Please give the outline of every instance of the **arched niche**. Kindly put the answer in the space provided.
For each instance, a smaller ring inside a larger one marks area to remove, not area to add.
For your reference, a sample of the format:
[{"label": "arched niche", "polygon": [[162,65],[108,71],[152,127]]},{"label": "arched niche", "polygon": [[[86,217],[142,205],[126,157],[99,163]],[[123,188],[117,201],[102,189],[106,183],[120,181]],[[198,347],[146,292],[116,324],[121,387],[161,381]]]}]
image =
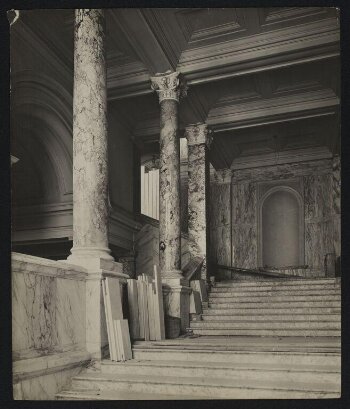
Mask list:
[{"label": "arched niche", "polygon": [[11,151],[21,158],[19,166],[13,169],[14,205],[23,206],[34,204],[60,202],[71,199],[72,191],[72,96],[66,89],[52,79],[40,74],[25,71],[11,75]]},{"label": "arched niche", "polygon": [[263,267],[274,267],[278,268],[304,265],[304,216],[303,201],[299,193],[291,187],[285,186],[277,186],[268,190],[262,197],[259,204],[259,265]]}]

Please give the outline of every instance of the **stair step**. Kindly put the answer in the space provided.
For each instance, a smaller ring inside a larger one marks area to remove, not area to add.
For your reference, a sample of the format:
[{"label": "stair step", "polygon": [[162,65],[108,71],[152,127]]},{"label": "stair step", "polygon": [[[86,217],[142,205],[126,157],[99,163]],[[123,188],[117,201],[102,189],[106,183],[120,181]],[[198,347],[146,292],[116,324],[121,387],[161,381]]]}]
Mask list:
[{"label": "stair step", "polygon": [[247,291],[240,291],[236,290],[221,292],[216,291],[210,293],[210,299],[219,298],[226,298],[235,297],[239,298],[244,297],[254,298],[255,297],[288,296],[309,297],[310,296],[314,297],[317,296],[321,297],[334,295],[340,297],[340,289],[327,289],[321,290],[319,289],[311,290],[296,289],[292,290],[287,290],[275,289],[269,290]]},{"label": "stair step", "polygon": [[195,329],[199,328],[226,329],[245,329],[245,328],[258,330],[263,329],[286,329],[290,330],[294,329],[327,329],[336,330],[341,329],[341,323],[333,321],[286,321],[282,320],[276,321],[240,321],[227,320],[223,321],[191,321],[191,328]]},{"label": "stair step", "polygon": [[340,314],[294,314],[290,315],[286,314],[265,313],[260,311],[254,314],[250,313],[250,314],[239,315],[235,310],[233,314],[223,314],[222,311],[224,310],[218,310],[216,314],[209,314],[206,312],[202,314],[203,321],[223,321],[227,322],[242,321],[278,321],[278,322],[282,321],[295,322],[293,321],[316,322],[324,321],[333,322],[340,322]]},{"label": "stair step", "polygon": [[283,379],[277,380],[272,382],[268,380],[259,380],[214,378],[207,379],[190,377],[164,376],[134,375],[120,377],[113,375],[94,373],[74,377],[72,384],[73,388],[92,390],[91,389],[122,391],[125,390],[146,393],[185,394],[189,395],[222,398],[233,398],[280,397],[284,398],[289,397],[318,397],[323,396],[334,397],[339,396],[340,391],[338,385],[328,384],[313,382],[307,383],[296,380],[292,383]]},{"label": "stair step", "polygon": [[336,290],[341,291],[341,286],[337,283],[320,284],[316,283],[310,284],[294,285],[270,283],[271,284],[259,285],[253,285],[245,286],[247,285],[231,286],[215,286],[210,289],[212,294],[216,293],[233,292],[239,291],[242,292],[271,291],[297,291],[302,290],[306,291],[308,290],[312,291],[325,290]]},{"label": "stair step", "polygon": [[293,316],[300,315],[309,315],[320,314],[321,316],[329,314],[335,314],[340,317],[341,308],[315,307],[308,308],[306,307],[300,307],[299,309],[297,305],[293,308],[277,308],[279,309],[271,308],[252,308],[240,308],[240,306],[235,308],[215,308],[211,307],[203,309],[203,315],[207,316],[212,315],[219,316],[240,314],[241,317],[247,316],[270,315],[284,315],[293,314]]},{"label": "stair step", "polygon": [[340,366],[340,356],[339,349],[325,344],[308,348],[308,342],[312,345],[312,339],[304,341],[304,345],[302,350],[293,350],[293,346],[289,344],[280,347],[281,340],[276,339],[276,351],[272,350],[273,346],[265,345],[262,337],[261,342],[262,346],[255,346],[247,342],[245,347],[241,345],[229,345],[220,347],[213,342],[212,345],[207,346],[200,343],[196,345],[185,345],[181,343],[179,346],[151,346],[145,347],[138,345],[133,348],[133,356],[135,360],[150,361],[187,361],[224,363],[241,364],[261,364],[270,366],[273,365],[317,365]]},{"label": "stair step", "polygon": [[230,303],[259,302],[299,302],[324,301],[336,301],[340,302],[340,294],[332,295],[296,295],[278,295],[274,294],[272,295],[262,295],[258,296],[226,297],[209,297],[209,303],[213,302],[218,303],[225,303],[232,302]]},{"label": "stair step", "polygon": [[259,328],[251,329],[247,328],[241,329],[226,329],[210,328],[207,327],[203,328],[193,328],[193,333],[200,335],[210,335],[243,336],[283,336],[281,337],[298,336],[312,337],[331,336],[338,337],[341,335],[341,331],[336,329],[299,329],[295,328],[263,329]]},{"label": "stair step", "polygon": [[297,307],[299,308],[303,307],[310,308],[315,307],[336,308],[340,308],[341,304],[339,300],[335,301],[297,301],[299,302],[274,301],[270,300],[269,302],[258,302],[251,300],[250,302],[246,301],[234,302],[228,302],[227,300],[224,302],[217,302],[209,304],[209,308],[214,309],[227,308],[232,309],[236,307],[240,309],[251,308],[261,309],[274,307],[275,309],[286,308],[293,308]]},{"label": "stair step", "polygon": [[110,361],[103,361],[101,367],[101,372],[105,374],[123,375],[131,375],[168,376],[171,372],[171,376],[186,377],[203,377],[207,378],[212,377],[220,377],[234,379],[254,379],[279,380],[282,376],[285,380],[289,379],[291,382],[296,379],[300,381],[309,382],[311,378],[313,382],[322,383],[335,383],[340,382],[340,368],[336,366],[315,366],[301,365],[297,366],[287,365],[244,364],[220,363],[213,362],[179,361],[144,361],[132,360],[122,363],[117,363]]},{"label": "stair step", "polygon": [[[75,390],[63,391],[56,395],[56,399],[61,400],[185,400],[198,399],[198,397],[194,397],[191,395],[173,395],[150,393],[139,392],[123,390],[119,390],[115,391],[111,390],[107,390],[103,391],[99,390],[73,389]],[[207,397],[203,397],[203,399],[207,399]]]},{"label": "stair step", "polygon": [[316,278],[310,279],[282,279],[270,278],[272,279],[255,281],[253,280],[228,280],[215,283],[214,288],[223,287],[258,287],[267,285],[272,286],[286,285],[291,286],[289,285],[294,285],[298,286],[308,284],[315,285],[326,284],[330,284],[335,283],[333,284],[341,285],[340,279],[330,278],[324,278],[320,279]]}]

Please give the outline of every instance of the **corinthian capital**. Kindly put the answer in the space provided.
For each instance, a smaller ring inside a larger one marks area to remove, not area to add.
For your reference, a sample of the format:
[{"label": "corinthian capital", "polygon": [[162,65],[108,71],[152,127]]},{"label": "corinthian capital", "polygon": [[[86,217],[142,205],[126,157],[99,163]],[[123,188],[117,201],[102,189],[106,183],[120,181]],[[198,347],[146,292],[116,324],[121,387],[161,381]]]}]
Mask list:
[{"label": "corinthian capital", "polygon": [[197,124],[189,125],[185,130],[185,137],[187,138],[188,144],[189,146],[193,145],[206,144],[208,148],[209,148],[212,142],[213,138],[211,129],[204,123],[199,123]]},{"label": "corinthian capital", "polygon": [[174,72],[168,71],[163,74],[157,74],[153,77],[151,77],[151,85],[152,89],[156,91],[159,97],[159,103],[167,99],[171,99],[176,100],[178,103],[180,98],[186,96],[187,92],[187,86],[183,78],[179,72]]},{"label": "corinthian capital", "polygon": [[233,176],[233,171],[230,169],[227,168],[223,169],[215,170],[214,179],[217,184],[224,184],[231,183],[231,180]]}]

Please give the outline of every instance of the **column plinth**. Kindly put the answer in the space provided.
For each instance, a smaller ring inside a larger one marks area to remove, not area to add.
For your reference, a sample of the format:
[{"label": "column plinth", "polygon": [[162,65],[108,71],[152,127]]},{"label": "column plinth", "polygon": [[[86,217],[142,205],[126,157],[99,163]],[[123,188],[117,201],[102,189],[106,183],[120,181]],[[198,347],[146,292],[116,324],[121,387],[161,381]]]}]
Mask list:
[{"label": "column plinth", "polygon": [[191,257],[199,256],[203,258],[203,263],[201,269],[201,278],[207,282],[209,280],[208,265],[209,241],[209,171],[208,150],[212,140],[212,135],[206,124],[196,124],[186,127],[185,133],[188,143],[188,221],[189,249]]}]

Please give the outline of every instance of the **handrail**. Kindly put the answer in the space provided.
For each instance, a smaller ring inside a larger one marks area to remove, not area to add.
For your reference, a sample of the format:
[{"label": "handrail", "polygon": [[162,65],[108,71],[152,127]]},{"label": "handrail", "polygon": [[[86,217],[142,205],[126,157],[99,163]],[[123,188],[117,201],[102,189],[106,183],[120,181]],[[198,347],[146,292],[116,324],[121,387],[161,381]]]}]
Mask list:
[{"label": "handrail", "polygon": [[220,269],[230,270],[231,271],[244,274],[244,273],[263,276],[264,277],[287,278],[292,278],[296,279],[298,278],[302,278],[304,277],[296,276],[288,276],[284,274],[267,270],[261,268],[257,269],[248,269],[237,267],[221,265],[217,264],[216,267]]}]

